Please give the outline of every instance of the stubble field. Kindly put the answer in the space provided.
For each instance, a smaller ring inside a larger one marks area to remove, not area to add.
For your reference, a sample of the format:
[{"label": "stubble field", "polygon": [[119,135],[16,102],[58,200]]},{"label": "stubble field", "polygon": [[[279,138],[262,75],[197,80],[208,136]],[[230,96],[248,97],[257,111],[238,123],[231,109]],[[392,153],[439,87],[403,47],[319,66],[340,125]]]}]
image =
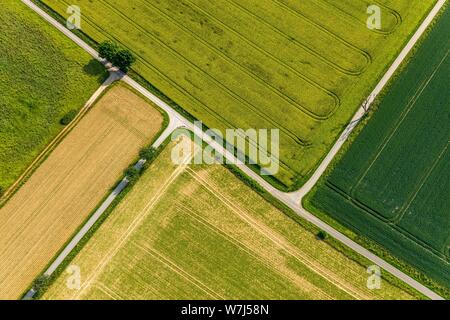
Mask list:
[{"label": "stubble field", "polygon": [[0,190],[6,191],[48,144],[64,127],[58,122],[69,111],[78,111],[106,78],[107,73],[100,63],[92,61],[90,56],[55,29],[43,21],[40,17],[19,1],[8,0],[2,2],[2,9],[0,13],[0,141]]},{"label": "stubble field", "polygon": [[[410,299],[415,297],[383,280],[381,290],[369,290],[366,286],[367,277],[366,268],[343,255],[289,218],[248,187],[221,165],[174,165],[171,160],[173,142],[160,155],[72,261],[70,265],[79,267],[82,287],[78,290],[69,288],[66,284],[72,275],[63,271],[43,297],[45,299],[382,299]],[[191,143],[186,137],[184,142]]]},{"label": "stubble field", "polygon": [[123,170],[136,158],[141,147],[148,144],[160,129],[162,124],[162,114],[121,84],[110,89],[96,104],[51,154],[24,185],[0,210],[0,299],[17,299],[30,284],[97,205],[122,174]]}]

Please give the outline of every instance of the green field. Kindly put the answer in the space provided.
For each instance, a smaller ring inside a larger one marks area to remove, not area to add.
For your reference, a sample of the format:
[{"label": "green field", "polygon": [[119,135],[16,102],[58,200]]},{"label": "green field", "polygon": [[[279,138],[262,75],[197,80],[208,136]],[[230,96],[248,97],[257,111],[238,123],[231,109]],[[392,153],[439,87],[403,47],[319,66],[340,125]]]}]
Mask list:
[{"label": "green field", "polygon": [[360,234],[368,236],[386,248],[396,256],[404,260],[450,289],[450,104],[449,78],[450,62],[450,41],[448,32],[450,28],[450,11],[448,7],[427,38],[381,102],[379,109],[336,166],[309,201],[313,206],[330,215]]},{"label": "green field", "polygon": [[82,31],[98,42],[111,38],[132,50],[138,58],[134,70],[191,114],[205,123],[208,127],[223,130],[227,128],[276,128],[281,131],[280,154],[281,170],[276,177],[282,186],[292,189],[302,184],[315,168],[362,101],[367,97],[378,80],[433,4],[434,0],[411,1],[407,0],[377,1],[382,10],[382,29],[373,31],[366,28],[367,8],[374,1],[364,0],[343,1],[325,0],[296,1],[292,0],[216,0],[135,0],[131,1],[113,0],[44,0],[43,2],[65,17],[68,5],[79,5],[82,10]]},{"label": "green field", "polygon": [[66,284],[71,275],[63,271],[44,295],[43,299],[411,299],[415,297],[383,279],[381,290],[369,290],[366,286],[367,276],[366,267],[347,257],[285,215],[252,190],[221,165],[174,165],[170,158],[173,144],[169,144],[147,170],[134,187],[110,214],[108,218],[69,264],[80,268],[81,286],[79,290],[70,289]]},{"label": "green field", "polygon": [[93,63],[87,54],[19,1],[7,0],[7,5],[2,5],[0,16],[0,187],[4,190],[10,186],[62,128],[58,121],[69,111],[80,109],[106,76],[100,63]]}]

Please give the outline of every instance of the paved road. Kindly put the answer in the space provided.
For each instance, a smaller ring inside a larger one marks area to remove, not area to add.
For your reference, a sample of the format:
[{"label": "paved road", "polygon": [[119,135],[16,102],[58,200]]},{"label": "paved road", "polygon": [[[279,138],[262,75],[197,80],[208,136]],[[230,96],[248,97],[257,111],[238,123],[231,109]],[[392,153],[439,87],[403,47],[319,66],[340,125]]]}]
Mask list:
[{"label": "paved road", "polygon": [[[316,217],[301,206],[301,201],[308,191],[314,186],[347,139],[354,127],[354,123],[346,129],[307,183],[298,191],[291,193],[285,193],[278,190],[268,183],[252,170],[243,164],[238,166],[243,172],[256,181],[265,189],[278,199],[284,203],[302,217],[328,233],[333,237],[395,276],[431,299],[442,300],[443,298],[420,283],[369,251]],[[175,128],[184,127],[196,132],[197,130],[190,121],[182,116],[163,101],[151,93],[128,76],[124,75],[119,72],[121,79],[146,97],[151,100],[168,114],[170,119],[169,126],[157,142],[161,143]],[[424,32],[428,27],[447,0],[439,0],[438,2],[389,69],[368,99],[369,104],[373,102],[376,97],[381,91]],[[96,51],[29,0],[20,0],[89,53],[95,58],[104,63],[98,56]],[[204,140],[217,150],[223,150],[222,146],[217,143],[206,138]],[[356,113],[352,120],[356,121],[362,117],[365,111],[362,106]],[[235,156],[225,150],[224,155],[225,159],[235,160]]]}]

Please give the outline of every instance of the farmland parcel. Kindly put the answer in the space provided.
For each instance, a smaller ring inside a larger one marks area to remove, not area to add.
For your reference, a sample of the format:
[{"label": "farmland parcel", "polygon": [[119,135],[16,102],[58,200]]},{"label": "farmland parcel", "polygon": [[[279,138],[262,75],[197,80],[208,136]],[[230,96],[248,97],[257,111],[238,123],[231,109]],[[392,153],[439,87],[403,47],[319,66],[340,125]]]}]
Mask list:
[{"label": "farmland parcel", "polygon": [[162,122],[162,115],[134,93],[121,86],[115,86],[96,104],[51,154],[19,191],[0,210],[0,299],[17,299],[87,217],[121,175],[123,171],[137,155],[140,148],[149,143],[153,137],[160,129]]},{"label": "farmland parcel", "polygon": [[80,109],[105,78],[106,72],[100,63],[91,61],[90,56],[68,39],[46,23],[38,16],[19,1],[2,1],[0,16],[1,29],[0,34],[0,189],[6,190],[23,172],[34,159],[57,134],[62,128],[59,121],[69,111]]},{"label": "farmland parcel", "polygon": [[387,248],[395,255],[403,259],[450,289],[450,93],[449,89],[450,51],[450,10],[447,8],[424,43],[382,101],[379,109],[335,168],[310,199],[312,205],[360,233],[369,237]]},{"label": "farmland parcel", "polygon": [[405,0],[377,1],[382,13],[382,27],[379,31],[367,28],[367,8],[373,1],[362,0],[346,1],[318,0],[301,1],[289,0],[219,0],[215,1],[199,0],[97,0],[44,0],[43,2],[64,16],[69,5],[78,5],[82,11],[82,30],[98,42],[108,39],[114,40],[131,49],[139,58],[134,70],[195,117],[205,122],[208,127],[223,130],[227,128],[279,128],[281,136],[281,170],[276,177],[280,185],[292,189],[301,184],[313,171],[361,102],[366,98],[391,61],[435,1],[431,0],[413,1]]},{"label": "farmland parcel", "polygon": [[383,280],[383,290],[368,290],[366,286],[367,277],[366,268],[343,255],[279,211],[220,165],[176,166],[171,161],[172,144],[168,146],[147,170],[134,187],[114,210],[69,265],[79,267],[81,278],[81,288],[68,287],[66,282],[74,276],[64,271],[43,297],[47,299],[358,299],[381,298],[408,299],[412,296]]}]

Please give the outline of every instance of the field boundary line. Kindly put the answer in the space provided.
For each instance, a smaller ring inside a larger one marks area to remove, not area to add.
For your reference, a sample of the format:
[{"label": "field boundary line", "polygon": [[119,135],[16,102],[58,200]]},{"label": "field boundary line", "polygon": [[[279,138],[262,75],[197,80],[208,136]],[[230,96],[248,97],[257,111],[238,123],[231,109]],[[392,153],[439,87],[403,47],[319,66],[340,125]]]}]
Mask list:
[{"label": "field boundary line", "polygon": [[[83,225],[58,254],[44,272],[44,276],[50,277],[75,248],[82,239],[86,235],[105,212],[121,192],[126,188],[130,181],[125,176],[115,188]],[[173,131],[173,130],[179,126],[178,122],[171,119],[170,123],[155,141],[152,146],[154,148],[158,148]],[[34,288],[31,288],[23,297],[24,300],[32,299],[36,292]],[[140,170],[146,161],[142,159],[135,164],[134,168]]]},{"label": "field boundary line", "polygon": [[355,126],[354,122],[359,123],[366,112],[366,108],[372,104],[396,72],[424,33],[445,4],[447,0],[438,0],[436,4],[432,9],[405,46],[392,64],[379,82],[368,97],[363,105],[357,110],[346,129],[342,133],[308,181],[298,191],[289,193],[292,199],[302,199],[313,187],[318,181],[348,138],[350,134],[356,126]]},{"label": "field boundary line", "polygon": [[[62,179],[58,184],[53,186],[51,193],[57,190],[60,190],[61,185],[63,185],[66,181],[71,179],[71,176],[76,168],[75,166],[69,169],[66,173],[65,179]],[[16,217],[16,215],[20,215],[20,211],[27,203],[23,202],[16,208],[16,212],[13,215],[9,216],[5,222],[5,224],[0,226],[0,235],[7,226],[7,222],[8,223]],[[16,233],[15,235],[21,235],[28,225],[29,221],[35,219],[34,215],[31,215],[27,221],[23,221],[25,222]],[[48,198],[37,207],[35,209],[32,214],[34,214],[40,211],[49,203],[54,200],[52,198]],[[51,175],[47,175],[44,180],[41,180],[42,184],[45,184],[54,177]],[[6,251],[9,244],[7,244],[6,247],[0,250],[0,254]],[[107,135],[105,132],[105,135],[98,138],[100,140]],[[87,153],[82,157],[85,158],[90,155]],[[93,145],[88,149],[93,149],[96,147]],[[14,238],[13,238],[8,241],[14,241]]]},{"label": "field boundary line", "polygon": [[0,198],[0,209],[6,203],[29,177],[53,150],[72,130],[81,120],[84,116],[91,108],[102,94],[114,81],[118,80],[116,73],[111,73],[107,78],[93,94],[79,111],[74,119],[58,133],[46,147],[36,156],[32,162],[6,191]]},{"label": "field boundary line", "polygon": [[[205,111],[214,118],[227,124],[229,128],[238,129],[238,127],[234,126],[219,114],[213,111],[204,103],[197,98],[193,96],[170,78],[165,75],[154,65],[142,58],[140,54],[136,52],[135,54],[139,59],[139,60],[147,69],[153,70],[167,82],[177,89],[184,96],[199,103],[202,105],[195,104],[200,108]],[[287,134],[288,137],[298,145],[304,147],[309,145],[309,141],[294,134]],[[168,106],[164,106],[165,103],[155,96],[153,95],[149,99],[153,101],[156,97],[158,103],[163,103],[159,107],[170,114],[174,114],[174,110],[167,108],[171,108]],[[290,168],[283,160],[278,158],[281,167],[282,167],[287,171],[294,174],[301,174]],[[93,22],[89,22],[90,18],[85,17],[86,22],[101,33],[106,32]],[[119,43],[124,47],[130,50],[132,50],[115,37],[109,34],[105,35],[108,39],[113,40]],[[127,83],[131,86],[141,86],[135,81]],[[256,144],[253,140],[246,138],[254,147]],[[132,79],[124,76],[124,81],[126,82]],[[259,115],[262,119],[267,121],[266,117],[262,115]],[[175,118],[179,119],[181,117],[178,113]],[[64,0],[60,0],[67,4],[69,4]],[[243,136],[240,132],[239,135]],[[98,58],[98,55],[94,56]]]},{"label": "field boundary line", "polygon": [[[165,81],[169,83],[186,98],[199,102],[194,104],[205,111],[214,118],[226,124],[231,128],[237,129],[237,127],[233,125],[219,114],[212,111],[207,105],[207,104],[201,101],[197,98],[193,96],[170,78],[162,73],[158,68],[149,62],[142,58],[142,57],[139,53],[135,53],[141,63],[148,69],[153,70]],[[291,139],[298,145],[303,147],[309,145],[308,141],[292,133],[288,132],[287,136]],[[290,168],[283,160],[279,159],[280,165],[284,168],[289,172],[295,174],[299,174],[299,173]],[[130,50],[132,50],[124,44],[118,39],[111,35],[104,35],[109,39],[113,40],[119,43],[124,47]],[[85,20],[88,20],[87,24],[91,25],[94,29],[101,30],[98,32],[104,33],[105,31],[93,23],[95,22],[90,23],[89,18],[85,17]],[[261,119],[266,121],[273,122],[268,120],[266,116],[260,115]],[[257,144],[252,140],[246,138],[253,146]],[[169,113],[166,109],[160,106],[164,110]],[[128,81],[126,78],[123,80]],[[285,130],[284,128],[279,130]],[[130,84],[132,86],[135,84]]]},{"label": "field boundary line", "polygon": [[[10,242],[14,241],[21,237],[25,230],[27,226],[32,225],[28,222],[35,221],[35,215],[31,215],[29,220],[26,221],[14,235],[16,237],[8,239],[9,242],[6,244],[4,249],[2,249],[2,254],[7,251],[11,248]],[[38,240],[35,241],[33,245],[22,259],[27,260],[29,256],[33,253],[34,249],[40,246],[41,240],[49,237],[50,235],[46,234]],[[73,181],[70,177],[74,168],[72,168],[68,174],[52,191],[57,190],[59,186],[60,186],[68,181]],[[33,213],[39,212],[44,207],[49,203],[54,200],[54,197],[47,199],[47,201],[41,204]],[[54,220],[48,228],[50,231],[54,225],[60,221],[65,219],[61,216]],[[114,149],[114,146],[109,146],[108,148],[109,150]],[[0,286],[3,285],[3,282],[8,280],[5,278],[0,284]],[[7,265],[0,268],[2,272]],[[0,265],[3,264],[4,261],[0,261]],[[20,214],[20,210],[15,213]],[[101,140],[101,138],[98,139]]]}]

